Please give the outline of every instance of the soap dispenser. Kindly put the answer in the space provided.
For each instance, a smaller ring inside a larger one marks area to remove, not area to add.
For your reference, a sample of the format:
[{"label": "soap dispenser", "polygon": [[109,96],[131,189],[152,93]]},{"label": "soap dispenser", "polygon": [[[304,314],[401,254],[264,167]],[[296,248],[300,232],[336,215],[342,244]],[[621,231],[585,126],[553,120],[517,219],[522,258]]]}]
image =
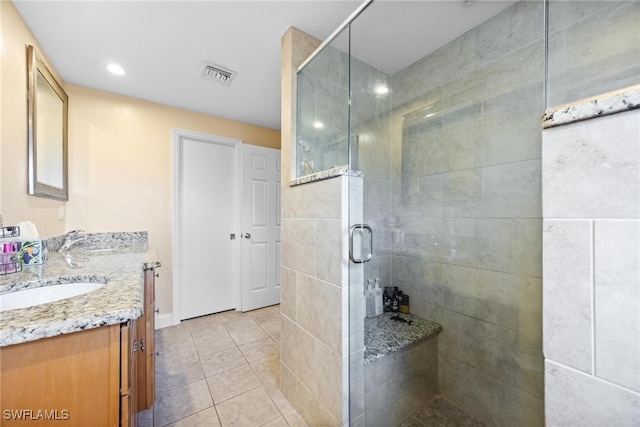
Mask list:
[{"label": "soap dispenser", "polygon": [[379,285],[379,278],[376,278],[375,281],[374,291],[375,311],[375,316],[379,315],[383,313],[383,292]]},{"label": "soap dispenser", "polygon": [[375,301],[374,297],[373,280],[368,278],[368,284],[365,293],[366,313],[366,317],[375,317]]}]

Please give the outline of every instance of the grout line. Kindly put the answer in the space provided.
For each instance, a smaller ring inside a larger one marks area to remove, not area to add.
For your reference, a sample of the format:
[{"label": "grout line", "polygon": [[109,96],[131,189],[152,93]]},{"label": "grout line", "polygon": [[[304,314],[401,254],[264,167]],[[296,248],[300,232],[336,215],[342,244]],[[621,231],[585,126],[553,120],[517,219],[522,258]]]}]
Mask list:
[{"label": "grout line", "polygon": [[591,370],[594,376],[597,376],[596,369],[596,323],[595,316],[596,318],[595,305],[595,220],[591,220],[590,225],[590,292],[591,328],[591,349],[592,353],[591,362]]}]

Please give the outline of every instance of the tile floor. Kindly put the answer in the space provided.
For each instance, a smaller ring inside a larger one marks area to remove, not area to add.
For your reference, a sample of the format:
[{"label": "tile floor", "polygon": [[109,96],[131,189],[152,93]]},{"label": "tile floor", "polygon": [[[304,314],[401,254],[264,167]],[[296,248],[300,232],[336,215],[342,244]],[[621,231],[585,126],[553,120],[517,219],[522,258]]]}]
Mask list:
[{"label": "tile floor", "polygon": [[420,410],[403,422],[399,427],[485,427],[485,424],[469,416],[459,408],[440,395],[436,395]]},{"label": "tile floor", "polygon": [[[304,421],[279,389],[280,371],[279,346],[280,324],[280,307],[277,305],[245,313],[231,311],[184,321],[179,325],[156,330],[156,348],[160,353],[156,360],[156,401],[153,409],[139,413],[138,427],[261,427],[308,427]],[[402,423],[399,427],[485,427],[482,423],[470,417],[441,396],[436,395],[422,409]]]},{"label": "tile floor", "polygon": [[156,401],[153,409],[139,413],[137,424],[141,427],[159,427],[163,426],[180,427],[225,427],[229,426],[248,427],[267,426],[271,427],[306,426],[306,424],[279,389],[280,372],[279,357],[280,310],[279,305],[244,313],[231,311],[184,321],[179,325],[156,330],[156,348],[160,353],[156,360]]}]

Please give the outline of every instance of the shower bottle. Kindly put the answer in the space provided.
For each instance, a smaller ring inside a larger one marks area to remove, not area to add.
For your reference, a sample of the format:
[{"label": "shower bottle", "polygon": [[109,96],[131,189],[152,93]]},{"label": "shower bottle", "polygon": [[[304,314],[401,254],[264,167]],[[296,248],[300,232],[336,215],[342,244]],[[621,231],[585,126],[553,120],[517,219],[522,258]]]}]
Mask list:
[{"label": "shower bottle", "polygon": [[366,316],[367,318],[375,316],[375,301],[374,297],[373,280],[368,278],[368,283],[367,288],[365,292]]},{"label": "shower bottle", "polygon": [[383,292],[379,285],[379,278],[376,278],[375,281],[374,290],[373,288],[374,293],[375,309],[375,315],[377,316],[383,313]]}]

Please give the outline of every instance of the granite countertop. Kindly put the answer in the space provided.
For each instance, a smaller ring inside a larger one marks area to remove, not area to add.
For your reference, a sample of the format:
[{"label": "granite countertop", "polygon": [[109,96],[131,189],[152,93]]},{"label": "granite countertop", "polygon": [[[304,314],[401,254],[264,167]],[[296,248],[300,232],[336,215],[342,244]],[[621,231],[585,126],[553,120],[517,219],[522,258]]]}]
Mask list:
[{"label": "granite countertop", "polygon": [[542,120],[543,128],[548,128],[608,115],[635,109],[640,107],[640,85],[636,85],[616,91],[610,92],[586,99],[563,105],[550,108],[546,110]]},{"label": "granite countertop", "polygon": [[347,165],[343,166],[340,166],[317,172],[290,180],[289,186],[293,186],[311,183],[340,176],[349,176],[362,177],[365,175],[360,171],[356,171],[349,169]]},{"label": "granite countertop", "polygon": [[0,312],[0,347],[123,322],[141,317],[143,307],[143,268],[154,268],[160,266],[156,251],[146,249],[146,241],[143,245],[122,246],[112,250],[85,250],[77,249],[71,251],[74,261],[71,266],[68,258],[57,252],[50,252],[47,263],[37,266],[24,267],[21,272],[0,277],[0,295],[24,289],[68,283],[81,282],[99,282],[107,284],[93,292],[41,305]]},{"label": "granite countertop", "polygon": [[364,364],[366,365],[375,361],[390,353],[394,352],[410,345],[415,342],[433,335],[439,333],[443,327],[439,324],[412,314],[404,314],[400,313],[400,317],[413,322],[410,324],[390,319],[398,313],[384,313],[381,315],[370,318],[365,318],[364,326],[365,338],[365,343]]}]

